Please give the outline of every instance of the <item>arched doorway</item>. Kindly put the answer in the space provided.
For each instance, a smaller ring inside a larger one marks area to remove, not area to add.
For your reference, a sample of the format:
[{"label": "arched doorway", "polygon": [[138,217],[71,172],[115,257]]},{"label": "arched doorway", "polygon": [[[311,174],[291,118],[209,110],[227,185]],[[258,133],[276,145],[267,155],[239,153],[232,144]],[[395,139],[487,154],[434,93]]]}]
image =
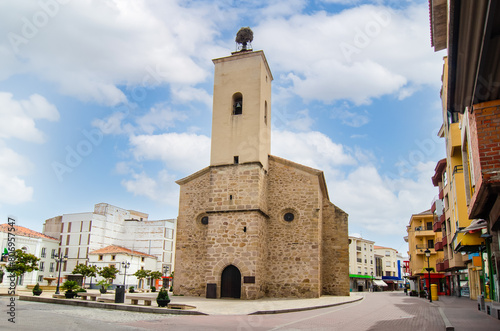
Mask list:
[{"label": "arched doorway", "polygon": [[223,271],[221,277],[221,297],[237,298],[241,298],[241,274],[237,267],[233,265],[228,265]]}]

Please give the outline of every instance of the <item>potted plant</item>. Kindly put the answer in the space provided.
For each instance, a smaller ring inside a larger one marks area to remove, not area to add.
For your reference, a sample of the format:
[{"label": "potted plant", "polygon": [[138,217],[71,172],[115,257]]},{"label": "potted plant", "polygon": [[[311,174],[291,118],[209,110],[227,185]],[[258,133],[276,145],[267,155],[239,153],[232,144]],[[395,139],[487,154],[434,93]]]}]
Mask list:
[{"label": "potted plant", "polygon": [[110,285],[107,281],[106,279],[103,279],[99,281],[98,280],[97,285],[99,285],[102,287],[99,290],[101,294],[105,294],[107,291],[107,289]]},{"label": "potted plant", "polygon": [[33,289],[32,291],[34,296],[40,296],[42,293],[43,292],[39,285],[39,283],[37,283]]},{"label": "potted plant", "polygon": [[411,296],[417,296],[417,291],[415,290],[411,290],[410,295]]},{"label": "potted plant", "polygon": [[76,292],[79,287],[78,283],[76,281],[66,280],[61,287],[62,290],[65,290],[65,297],[68,299],[74,298],[76,296],[77,292]]},{"label": "potted plant", "polygon": [[420,298],[426,298],[426,291],[422,290],[421,290],[419,294],[420,294]]},{"label": "potted plant", "polygon": [[151,286],[151,292],[156,292],[156,287],[155,286]]},{"label": "potted plant", "polygon": [[134,286],[130,286],[129,289],[129,293],[134,293]]},{"label": "potted plant", "polygon": [[157,296],[157,298],[156,300],[159,307],[167,307],[167,306],[170,301],[167,289],[161,288]]}]

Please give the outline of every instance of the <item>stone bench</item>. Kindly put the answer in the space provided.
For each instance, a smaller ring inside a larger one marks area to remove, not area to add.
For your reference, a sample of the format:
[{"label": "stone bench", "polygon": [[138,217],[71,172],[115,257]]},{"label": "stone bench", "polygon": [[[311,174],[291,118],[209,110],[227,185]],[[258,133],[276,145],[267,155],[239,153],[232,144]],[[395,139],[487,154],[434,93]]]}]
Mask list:
[{"label": "stone bench", "polygon": [[500,320],[500,305],[496,305],[492,303],[490,303],[486,305],[486,311],[488,315],[490,315],[495,318]]},{"label": "stone bench", "polygon": [[153,297],[149,297],[133,296],[127,296],[126,298],[131,300],[131,304],[134,305],[138,305],[139,303],[139,301],[144,301],[144,306],[151,306],[151,302],[157,298]]},{"label": "stone bench", "polygon": [[81,298],[83,300],[87,300],[87,297],[90,297],[90,301],[96,301],[97,297],[99,297],[102,295],[99,293],[93,293],[79,292],[78,294]]}]

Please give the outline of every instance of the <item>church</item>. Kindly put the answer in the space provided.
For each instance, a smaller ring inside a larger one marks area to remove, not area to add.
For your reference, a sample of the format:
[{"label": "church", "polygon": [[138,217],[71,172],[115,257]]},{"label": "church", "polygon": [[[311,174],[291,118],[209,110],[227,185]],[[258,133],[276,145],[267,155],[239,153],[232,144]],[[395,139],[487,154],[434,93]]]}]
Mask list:
[{"label": "church", "polygon": [[349,296],[348,215],[330,201],[323,172],[270,154],[271,138],[271,84],[273,77],[263,51],[253,51],[244,44],[242,48],[229,56],[215,59],[211,148],[210,166],[176,182],[180,185],[179,213],[177,223],[174,294],[212,298],[228,298],[257,299],[263,297],[314,298],[324,295]]}]

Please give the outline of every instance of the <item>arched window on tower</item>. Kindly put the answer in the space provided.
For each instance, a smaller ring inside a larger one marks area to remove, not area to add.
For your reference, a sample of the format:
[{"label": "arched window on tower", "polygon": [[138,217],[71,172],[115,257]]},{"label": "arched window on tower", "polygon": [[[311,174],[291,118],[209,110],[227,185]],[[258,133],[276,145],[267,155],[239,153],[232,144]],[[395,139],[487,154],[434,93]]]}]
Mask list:
[{"label": "arched window on tower", "polygon": [[265,107],[264,118],[264,122],[266,126],[267,124],[267,117],[268,113],[267,106],[267,101],[265,101]]},{"label": "arched window on tower", "polygon": [[240,93],[235,93],[233,96],[233,115],[238,115],[242,114],[242,108],[243,104],[242,99],[242,94]]}]

